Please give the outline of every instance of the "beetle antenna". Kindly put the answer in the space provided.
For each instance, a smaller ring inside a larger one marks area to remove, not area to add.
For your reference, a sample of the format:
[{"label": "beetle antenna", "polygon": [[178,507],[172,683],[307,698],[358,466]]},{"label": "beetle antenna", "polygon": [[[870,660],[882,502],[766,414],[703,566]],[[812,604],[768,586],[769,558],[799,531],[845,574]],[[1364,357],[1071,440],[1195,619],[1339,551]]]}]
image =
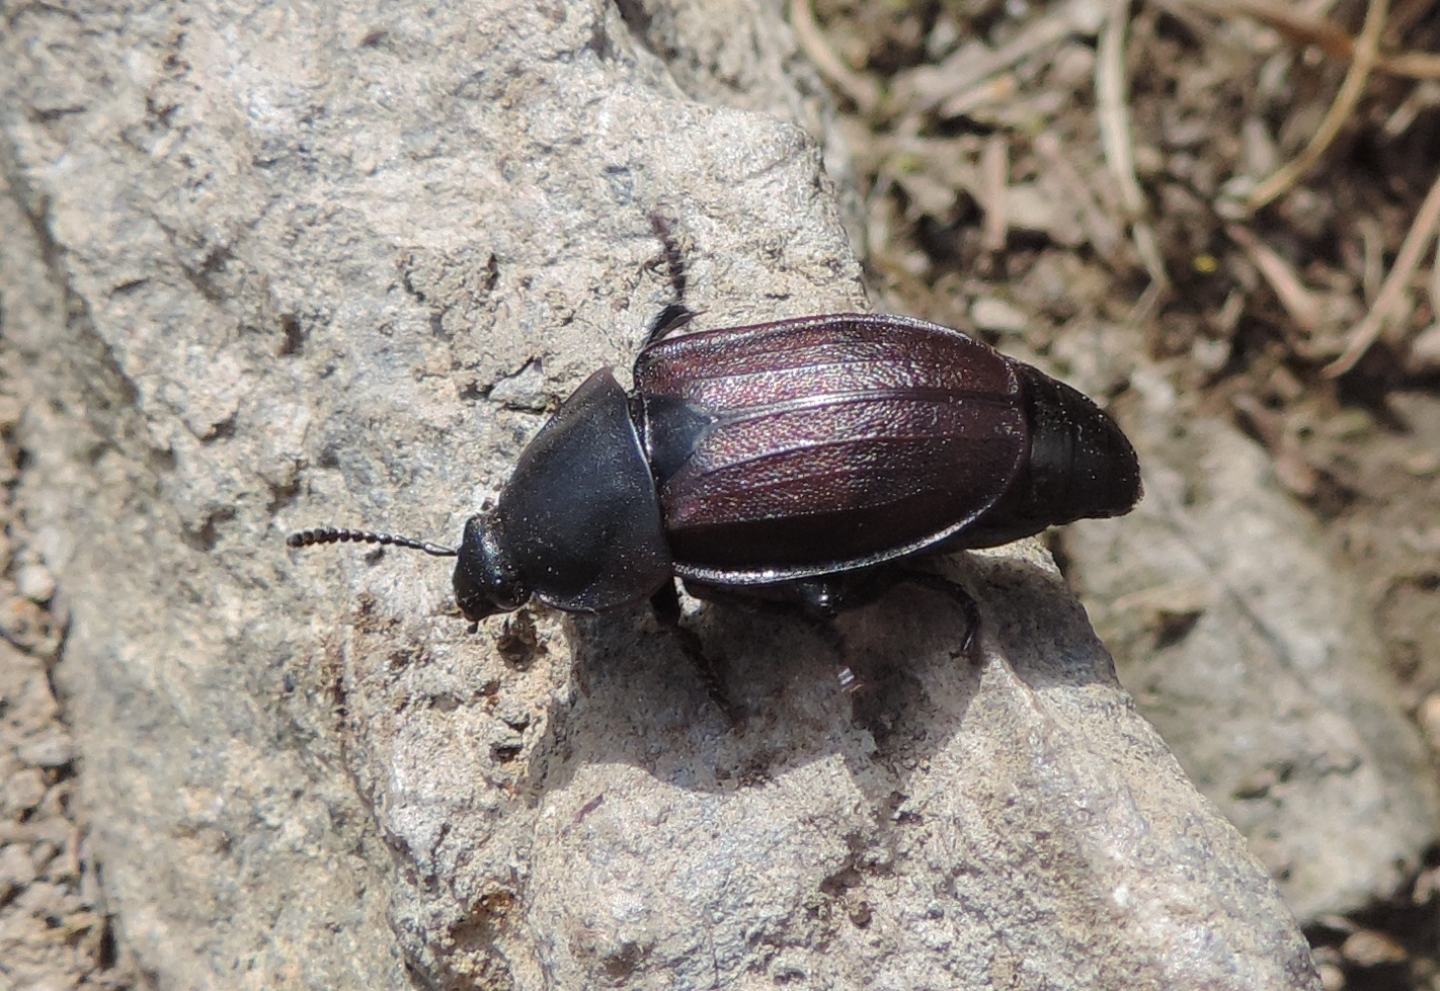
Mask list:
[{"label": "beetle antenna", "polygon": [[448,557],[457,556],[458,549],[393,534],[329,527],[322,527],[298,531],[290,534],[285,540],[288,547],[297,548],[315,545],[345,542],[354,542],[390,545],[417,550],[433,556]]}]

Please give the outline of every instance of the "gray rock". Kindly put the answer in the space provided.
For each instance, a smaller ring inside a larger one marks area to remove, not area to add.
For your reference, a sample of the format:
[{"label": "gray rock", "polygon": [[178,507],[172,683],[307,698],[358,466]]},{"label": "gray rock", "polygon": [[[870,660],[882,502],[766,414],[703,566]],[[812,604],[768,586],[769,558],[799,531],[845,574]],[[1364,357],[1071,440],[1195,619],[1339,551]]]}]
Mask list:
[{"label": "gray rock", "polygon": [[[865,692],[839,694],[829,648],[800,622],[709,608],[690,616],[750,718],[735,730],[714,710],[674,639],[640,611],[581,621],[539,614],[534,637],[468,636],[452,614],[446,571],[419,555],[286,554],[285,530],[328,520],[452,538],[544,419],[528,408],[560,399],[599,363],[624,367],[669,290],[649,215],[666,214],[684,243],[700,326],[863,306],[864,295],[822,155],[844,172],[786,28],[769,7],[571,3],[444,6],[151,5],[74,18],[45,5],[16,11],[3,39],[3,326],[7,366],[24,369],[26,471],[19,496],[73,619],[59,671],[81,760],[81,789],[123,939],[162,987],[703,987],[1313,988],[1307,948],[1270,882],[1138,715],[1048,559],[1031,542],[961,563],[986,615],[979,662],[958,655],[963,626],[953,605],[928,593],[897,594],[841,624]],[[535,362],[545,376],[509,407],[486,399],[491,386]]]},{"label": "gray rock", "polygon": [[1399,705],[1397,689],[1352,583],[1356,581],[1329,558],[1314,520],[1275,483],[1267,455],[1233,429],[1209,419],[1176,415],[1169,397],[1157,396],[1151,407],[1126,421],[1145,466],[1146,499],[1132,516],[1067,531],[1064,546],[1093,604],[1097,627],[1116,651],[1123,680],[1195,781],[1245,834],[1302,921],[1355,910],[1393,893],[1440,837],[1440,805],[1423,742]]}]

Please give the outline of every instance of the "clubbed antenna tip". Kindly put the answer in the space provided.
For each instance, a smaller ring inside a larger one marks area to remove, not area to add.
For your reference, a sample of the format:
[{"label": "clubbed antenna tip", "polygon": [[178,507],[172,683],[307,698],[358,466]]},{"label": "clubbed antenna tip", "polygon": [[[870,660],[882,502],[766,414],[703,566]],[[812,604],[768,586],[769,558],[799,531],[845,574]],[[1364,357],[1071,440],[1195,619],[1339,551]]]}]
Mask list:
[{"label": "clubbed antenna tip", "polygon": [[287,547],[297,548],[323,544],[354,542],[396,546],[420,551],[433,556],[449,557],[457,555],[458,549],[443,546],[407,537],[384,533],[328,527],[296,531],[286,538]]}]

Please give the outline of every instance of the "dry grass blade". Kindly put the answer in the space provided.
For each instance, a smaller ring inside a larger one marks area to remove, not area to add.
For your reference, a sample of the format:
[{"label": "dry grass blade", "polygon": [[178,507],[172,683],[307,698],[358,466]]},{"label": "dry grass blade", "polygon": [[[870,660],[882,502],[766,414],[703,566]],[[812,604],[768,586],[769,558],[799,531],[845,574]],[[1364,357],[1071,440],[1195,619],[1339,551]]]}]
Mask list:
[{"label": "dry grass blade", "polygon": [[1136,249],[1153,282],[1160,286],[1168,286],[1169,282],[1160,250],[1152,228],[1145,220],[1146,203],[1136,175],[1129,114],[1126,98],[1124,59],[1126,31],[1129,15],[1129,0],[1111,0],[1105,25],[1100,36],[1095,80],[1098,118],[1102,144],[1107,162],[1120,190],[1121,200],[1130,221]]},{"label": "dry grass blade", "polygon": [[1293,322],[1306,333],[1313,333],[1320,325],[1322,309],[1320,302],[1304,285],[1289,263],[1264,243],[1249,229],[1237,224],[1230,224],[1225,226],[1228,236],[1245,250],[1262,276],[1269,284]]},{"label": "dry grass blade", "polygon": [[1252,212],[1260,209],[1293,187],[1319,160],[1354,112],[1378,57],[1379,42],[1388,10],[1388,0],[1370,0],[1361,34],[1355,46],[1352,60],[1335,98],[1316,132],[1301,153],[1258,185],[1247,198],[1247,206]]},{"label": "dry grass blade", "polygon": [[952,117],[960,114],[964,104],[975,99],[971,91],[996,74],[1007,71],[1026,59],[1052,49],[1071,36],[1092,37],[1098,28],[1093,0],[1071,0],[1055,9],[1048,9],[999,48],[978,56],[970,50],[959,50],[934,69],[942,75],[946,83],[945,96],[938,89],[932,97],[906,109],[926,113],[938,110],[942,116]]},{"label": "dry grass blade", "polygon": [[1264,22],[1297,43],[1315,45],[1330,55],[1347,59],[1353,55],[1354,41],[1346,30],[1325,18],[1309,15],[1295,5],[1278,3],[1271,0],[1185,0],[1189,4],[1223,16],[1245,15]]},{"label": "dry grass blade", "polygon": [[1440,248],[1438,248],[1433,257],[1429,287],[1429,291],[1432,314],[1435,318],[1437,323],[1440,323]]},{"label": "dry grass blade", "polygon": [[1058,138],[1053,133],[1043,133],[1035,137],[1034,148],[1044,161],[1048,169],[1074,197],[1087,238],[1102,259],[1113,266],[1125,239],[1124,230],[1112,211],[1107,209],[1099,202],[1095,191],[1066,155]]},{"label": "dry grass blade", "polygon": [[1008,187],[1009,153],[1006,136],[998,131],[987,141],[982,155],[981,168],[986,195],[984,223],[982,238],[983,247],[992,254],[1005,250],[1008,231]]},{"label": "dry grass blade", "polygon": [[[1429,246],[1440,229],[1440,177],[1436,178],[1421,206],[1400,248],[1395,262],[1370,310],[1357,326],[1344,352],[1321,370],[1328,377],[1338,377],[1353,368],[1380,336]],[[1440,305],[1440,301],[1432,300],[1432,305]]]},{"label": "dry grass blade", "polygon": [[[1270,0],[1161,0],[1168,10],[1173,2],[1177,9],[1188,7],[1198,8],[1224,17],[1239,15],[1248,16],[1267,24],[1295,43],[1313,45],[1334,58],[1349,60],[1355,57],[1357,42],[1344,28],[1327,18]],[[1440,55],[1424,52],[1376,53],[1372,71],[1417,79],[1440,79]]]},{"label": "dry grass blade", "polygon": [[1375,68],[1397,75],[1426,80],[1440,80],[1440,54],[1425,52],[1405,52],[1381,57]]}]

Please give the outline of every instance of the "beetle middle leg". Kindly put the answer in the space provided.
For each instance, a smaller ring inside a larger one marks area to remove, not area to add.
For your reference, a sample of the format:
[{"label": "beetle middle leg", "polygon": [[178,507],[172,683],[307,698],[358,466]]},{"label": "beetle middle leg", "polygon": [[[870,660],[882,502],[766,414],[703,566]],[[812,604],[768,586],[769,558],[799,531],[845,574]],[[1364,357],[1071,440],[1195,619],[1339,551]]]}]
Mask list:
[{"label": "beetle middle leg", "polygon": [[978,606],[964,587],[938,574],[903,567],[881,566],[874,568],[800,580],[790,584],[796,601],[822,637],[832,644],[840,658],[838,677],[843,690],[854,693],[864,687],[849,666],[842,634],[832,621],[839,612],[870,604],[898,584],[911,584],[937,591],[948,596],[960,606],[966,620],[966,633],[960,649],[968,656],[972,654],[979,622]]},{"label": "beetle middle leg", "polygon": [[679,641],[682,651],[694,666],[711,701],[723,713],[733,726],[740,724],[743,713],[726,691],[721,665],[706,652],[699,636],[683,624],[678,590],[674,581],[667,581],[651,598],[651,606],[658,620],[665,626],[673,630]]},{"label": "beetle middle leg", "polygon": [[792,616],[799,614],[836,657],[836,677],[843,691],[854,692],[860,687],[848,662],[850,656],[844,636],[834,620],[839,613],[873,601],[887,586],[884,569],[861,569],[843,573],[809,577],[763,585],[743,586],[721,586],[686,580],[685,587],[690,594],[704,601],[733,604],[754,609],[769,607]]}]

